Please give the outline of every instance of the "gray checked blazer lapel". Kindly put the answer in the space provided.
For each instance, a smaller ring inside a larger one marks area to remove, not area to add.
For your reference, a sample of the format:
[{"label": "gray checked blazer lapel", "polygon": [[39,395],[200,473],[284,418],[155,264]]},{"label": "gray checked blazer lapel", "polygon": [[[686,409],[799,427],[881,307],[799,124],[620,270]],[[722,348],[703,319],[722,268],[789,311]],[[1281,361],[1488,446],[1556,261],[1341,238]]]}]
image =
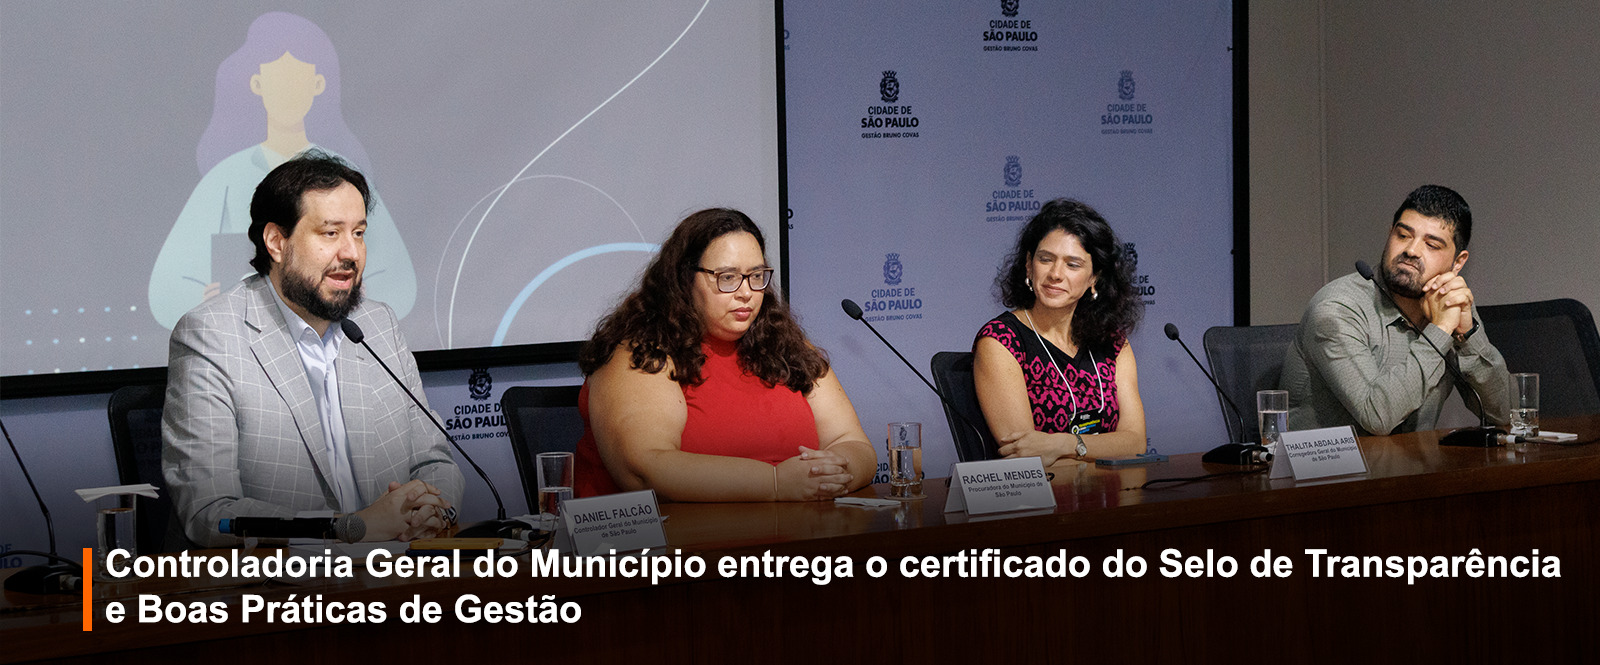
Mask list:
[{"label": "gray checked blazer lapel", "polygon": [[[375,429],[376,425],[373,420],[376,416],[368,401],[381,386],[392,381],[377,364],[365,347],[345,338],[335,364],[339,379],[341,408],[349,441],[356,442]],[[384,451],[373,447],[353,445],[349,447],[352,471],[357,483],[357,489],[363,503],[369,503],[387,492],[387,487],[378,487],[377,473],[390,464],[390,460],[373,458]]]},{"label": "gray checked blazer lapel", "polygon": [[275,389],[287,406],[316,469],[325,492],[331,493],[332,461],[326,448],[322,426],[304,365],[272,294],[268,290],[273,288],[269,279],[259,279],[251,287],[251,300],[245,321],[259,336],[250,343],[250,349]]}]

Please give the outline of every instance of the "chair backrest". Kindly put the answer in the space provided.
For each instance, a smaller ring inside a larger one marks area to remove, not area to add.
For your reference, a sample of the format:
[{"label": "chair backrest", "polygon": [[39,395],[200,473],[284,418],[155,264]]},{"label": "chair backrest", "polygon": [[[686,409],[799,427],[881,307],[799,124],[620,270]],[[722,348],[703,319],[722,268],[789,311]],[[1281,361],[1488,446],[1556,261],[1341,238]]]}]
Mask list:
[{"label": "chair backrest", "polygon": [[936,385],[958,411],[959,415],[947,404],[944,409],[960,462],[980,461],[998,458],[998,446],[989,430],[978,403],[973,376],[973,354],[969,352],[939,352],[934,355],[931,362],[931,368]]},{"label": "chair backrest", "polygon": [[584,429],[578,406],[578,398],[581,386],[563,386],[513,387],[504,391],[501,400],[502,412],[505,418],[530,514],[537,514],[537,499],[538,493],[536,455],[542,452],[574,452]]},{"label": "chair backrest", "polygon": [[161,426],[166,386],[164,381],[159,384],[126,386],[114,392],[109,400],[108,413],[120,485],[148,483],[159,488],[159,498],[136,497],[136,543],[140,555],[164,552],[169,530],[168,521],[172,514],[172,502],[162,471],[162,443]]},{"label": "chair backrest", "polygon": [[[1280,376],[1286,352],[1295,339],[1299,324],[1276,325],[1237,327],[1211,327],[1203,335],[1203,344],[1211,372],[1226,395],[1233,400],[1243,421],[1243,442],[1258,442],[1260,437],[1255,410],[1257,391],[1280,389]],[[1239,420],[1219,396],[1218,402],[1231,440],[1240,441]]]},{"label": "chair backrest", "polygon": [[1540,374],[1540,412],[1542,416],[1568,416],[1600,413],[1600,338],[1592,315],[1582,303],[1570,298],[1537,302],[1478,307],[1484,333],[1505,358],[1508,370],[1513,373],[1531,372]]}]

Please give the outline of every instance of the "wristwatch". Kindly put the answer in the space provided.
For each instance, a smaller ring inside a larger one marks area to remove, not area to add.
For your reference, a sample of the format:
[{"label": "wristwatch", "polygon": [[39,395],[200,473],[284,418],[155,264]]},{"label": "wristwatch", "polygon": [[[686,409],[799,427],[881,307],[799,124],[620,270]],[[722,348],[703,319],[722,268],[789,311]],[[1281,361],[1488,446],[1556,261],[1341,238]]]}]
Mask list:
[{"label": "wristwatch", "polygon": [[1077,457],[1081,458],[1085,457],[1088,451],[1085,443],[1081,435],[1075,430],[1071,433],[1073,433],[1077,440],[1077,442],[1075,450]]}]

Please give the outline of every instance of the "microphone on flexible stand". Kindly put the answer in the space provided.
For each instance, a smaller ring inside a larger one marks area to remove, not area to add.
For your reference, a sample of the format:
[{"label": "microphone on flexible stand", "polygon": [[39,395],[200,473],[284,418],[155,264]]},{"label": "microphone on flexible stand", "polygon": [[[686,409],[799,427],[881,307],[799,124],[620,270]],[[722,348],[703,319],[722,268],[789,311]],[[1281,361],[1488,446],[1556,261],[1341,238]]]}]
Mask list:
[{"label": "microphone on flexible stand", "polygon": [[507,519],[504,505],[493,483],[487,475],[434,417],[433,413],[415,396],[364,339],[364,333],[357,324],[348,319],[343,319],[338,323],[348,339],[365,347],[395,382],[422,411],[440,432],[472,467],[488,486],[497,505],[497,519],[479,522],[463,527],[454,536],[458,538],[477,538],[492,537],[521,539],[525,533],[534,529],[528,523],[513,519]]},{"label": "microphone on flexible stand", "polygon": [[1245,440],[1246,427],[1242,412],[1221,387],[1215,379],[1205,368],[1180,337],[1179,331],[1175,324],[1169,322],[1165,325],[1164,332],[1170,340],[1177,341],[1191,358],[1197,366],[1213,385],[1219,396],[1234,413],[1238,422],[1240,443],[1249,444]]},{"label": "microphone on flexible stand", "polygon": [[[1504,430],[1492,426],[1488,423],[1485,406],[1480,394],[1449,361],[1445,353],[1441,350],[1417,327],[1408,318],[1402,315],[1408,327],[1419,335],[1442,359],[1446,368],[1459,384],[1471,391],[1478,405],[1478,414],[1480,418],[1480,426],[1476,428],[1468,427],[1455,430],[1449,433],[1440,440],[1439,445],[1466,447],[1489,447],[1502,446],[1513,441],[1513,437]],[[1372,282],[1389,303],[1398,310],[1400,308],[1382,282],[1374,279],[1373,269],[1363,260],[1359,260],[1355,262],[1356,271],[1363,279]]]},{"label": "microphone on flexible stand", "polygon": [[38,502],[47,526],[49,545],[49,553],[27,550],[9,550],[6,555],[28,555],[39,556],[57,562],[28,567],[16,572],[5,580],[4,587],[7,591],[40,595],[67,593],[78,593],[81,589],[81,577],[74,574],[80,571],[79,565],[63,557],[58,556],[52,518],[28,472],[16,447],[1,421],[0,430],[9,445],[28,484]]},{"label": "microphone on flexible stand", "polygon": [[1178,342],[1214,387],[1220,398],[1235,414],[1239,427],[1240,442],[1224,444],[1209,451],[1202,457],[1202,462],[1211,463],[1241,465],[1262,464],[1272,462],[1273,454],[1266,447],[1244,441],[1246,429],[1242,413],[1223,390],[1220,385],[1198,360],[1180,337],[1178,328],[1170,322],[1164,326],[1164,332],[1169,339]]},{"label": "microphone on flexible stand", "polygon": [[976,427],[956,408],[954,404],[912,365],[908,360],[863,317],[863,312],[859,305],[850,299],[843,299],[840,306],[848,316],[863,323],[889,348],[930,388],[946,407],[948,412],[953,414],[976,433],[980,441],[986,445],[990,442],[984,435],[981,428]]}]

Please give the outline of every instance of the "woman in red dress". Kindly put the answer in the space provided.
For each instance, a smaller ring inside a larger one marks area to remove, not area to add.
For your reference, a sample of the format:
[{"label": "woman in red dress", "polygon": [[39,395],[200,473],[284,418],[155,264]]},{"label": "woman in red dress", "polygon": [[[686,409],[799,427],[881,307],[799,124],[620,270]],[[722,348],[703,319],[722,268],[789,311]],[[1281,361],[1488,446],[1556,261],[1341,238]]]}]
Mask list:
[{"label": "woman in red dress", "polygon": [[811,345],[772,286],[774,272],[765,259],[763,234],[747,216],[735,210],[709,209],[684,218],[644,273],[640,286],[597,326],[596,333],[580,353],[580,367],[587,377],[579,399],[586,430],[578,445],[576,495],[589,496],[647,488],[672,501],[802,501],[831,499],[870,484],[878,459],[823,351]]}]

